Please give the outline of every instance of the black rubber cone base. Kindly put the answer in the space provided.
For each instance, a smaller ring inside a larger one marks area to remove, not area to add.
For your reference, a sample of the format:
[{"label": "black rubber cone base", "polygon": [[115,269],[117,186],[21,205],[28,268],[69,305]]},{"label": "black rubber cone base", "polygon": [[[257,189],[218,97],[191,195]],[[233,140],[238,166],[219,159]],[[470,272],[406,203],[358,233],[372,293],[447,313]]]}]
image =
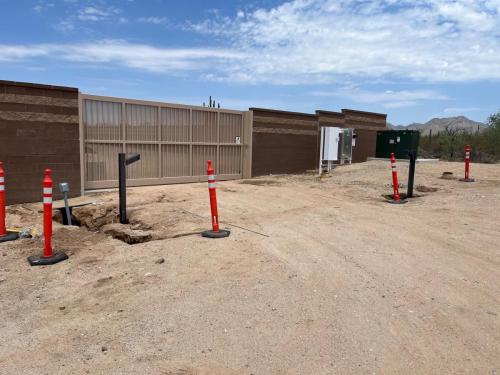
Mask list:
[{"label": "black rubber cone base", "polygon": [[391,204],[403,204],[408,203],[408,200],[404,199],[394,200],[395,199],[390,199],[386,201]]},{"label": "black rubber cone base", "polygon": [[475,179],[467,178],[462,178],[460,179],[459,180],[459,181],[464,182],[475,182]]},{"label": "black rubber cone base", "polygon": [[16,240],[19,238],[19,234],[16,232],[7,231],[7,234],[4,236],[0,237],[0,243],[10,241]]},{"label": "black rubber cone base", "polygon": [[35,266],[52,265],[68,259],[68,255],[66,253],[62,252],[54,252],[52,256],[51,257],[35,256],[31,256],[27,258],[28,261],[31,266]]},{"label": "black rubber cone base", "polygon": [[222,238],[227,237],[230,235],[230,231],[228,230],[220,230],[217,232],[216,232],[212,230],[208,230],[201,233],[203,237],[212,238]]},{"label": "black rubber cone base", "polygon": [[388,203],[395,204],[404,204],[408,202],[406,193],[401,193],[400,195],[399,193],[400,199],[398,200],[394,200],[394,194],[383,195],[383,196],[387,201]]}]

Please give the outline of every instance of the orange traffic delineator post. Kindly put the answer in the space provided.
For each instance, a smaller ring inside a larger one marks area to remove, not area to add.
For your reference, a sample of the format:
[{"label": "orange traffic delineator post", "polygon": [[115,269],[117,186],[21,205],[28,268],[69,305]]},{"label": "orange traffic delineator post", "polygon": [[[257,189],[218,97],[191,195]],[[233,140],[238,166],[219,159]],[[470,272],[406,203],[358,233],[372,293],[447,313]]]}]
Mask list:
[{"label": "orange traffic delineator post", "polygon": [[14,240],[18,239],[19,235],[15,232],[7,231],[6,226],[6,207],[5,184],[5,173],[3,167],[3,162],[0,161],[0,243]]},{"label": "orange traffic delineator post", "polygon": [[51,169],[45,169],[45,176],[43,182],[43,209],[44,231],[44,250],[42,256],[31,256],[27,258],[29,263],[31,266],[46,265],[51,265],[59,262],[68,259],[68,255],[63,252],[54,252],[52,246],[52,186],[53,182],[51,176]]},{"label": "orange traffic delineator post", "polygon": [[401,199],[399,192],[399,187],[397,171],[396,166],[396,161],[395,154],[391,152],[390,159],[392,172],[393,190],[393,195],[392,199],[389,199],[388,202],[394,204],[402,204],[407,203],[407,199]]},{"label": "orange traffic delineator post", "polygon": [[229,230],[223,230],[219,229],[218,213],[217,204],[216,194],[215,179],[215,171],[212,165],[212,160],[207,161],[208,166],[207,170],[208,178],[208,186],[210,201],[211,210],[212,230],[208,230],[201,233],[203,237],[214,238],[222,238],[227,237],[231,234]]},{"label": "orange traffic delineator post", "polygon": [[472,182],[476,181],[474,179],[469,177],[470,171],[470,146],[468,145],[466,145],[465,150],[465,177],[461,179],[459,179],[459,181],[464,182]]}]

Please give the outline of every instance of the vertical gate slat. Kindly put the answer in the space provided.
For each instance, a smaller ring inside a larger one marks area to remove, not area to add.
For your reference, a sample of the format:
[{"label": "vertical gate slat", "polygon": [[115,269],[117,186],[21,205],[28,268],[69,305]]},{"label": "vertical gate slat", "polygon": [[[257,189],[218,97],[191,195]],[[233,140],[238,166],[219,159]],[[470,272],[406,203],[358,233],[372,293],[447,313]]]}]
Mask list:
[{"label": "vertical gate slat", "polygon": [[221,173],[216,171],[218,170],[221,171],[222,169],[222,165],[220,157],[220,111],[217,111],[216,119],[217,135],[216,140],[217,144],[216,151],[216,162],[215,164],[217,168],[215,172],[220,174]]},{"label": "vertical gate slat", "polygon": [[[162,147],[163,147],[160,142],[157,145],[158,151],[157,149],[158,165],[157,171],[159,179],[161,176],[162,178],[163,159],[162,161]],[[157,140],[160,141],[162,140],[162,133],[161,112],[161,108],[159,105],[157,108]]]},{"label": "vertical gate slat", "polygon": [[190,171],[189,176],[193,176],[193,111],[191,108],[189,111],[189,143],[190,141],[189,148],[189,161]]}]

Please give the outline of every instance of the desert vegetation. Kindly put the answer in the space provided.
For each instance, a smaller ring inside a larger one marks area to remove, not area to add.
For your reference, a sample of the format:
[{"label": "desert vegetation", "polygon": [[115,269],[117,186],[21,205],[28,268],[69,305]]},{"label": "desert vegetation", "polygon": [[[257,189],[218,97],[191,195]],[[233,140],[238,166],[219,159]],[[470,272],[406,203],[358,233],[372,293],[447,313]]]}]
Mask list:
[{"label": "desert vegetation", "polygon": [[500,161],[500,111],[489,117],[487,122],[488,128],[483,131],[470,132],[463,129],[458,129],[451,126],[446,126],[443,131],[436,134],[429,134],[421,137],[419,152],[420,157],[432,157],[447,160],[459,160],[463,159],[464,148],[467,143],[471,146],[471,160],[476,162],[495,163]]}]

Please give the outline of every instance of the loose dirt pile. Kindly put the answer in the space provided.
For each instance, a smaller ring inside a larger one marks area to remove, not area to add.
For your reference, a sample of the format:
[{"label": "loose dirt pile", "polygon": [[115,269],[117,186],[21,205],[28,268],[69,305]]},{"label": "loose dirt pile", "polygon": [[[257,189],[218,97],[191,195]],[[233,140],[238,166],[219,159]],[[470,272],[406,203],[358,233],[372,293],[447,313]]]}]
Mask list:
[{"label": "loose dirt pile", "polygon": [[[468,184],[440,178],[445,170],[462,177],[463,163],[417,164],[416,187],[423,186],[420,197],[400,206],[389,205],[382,195],[390,194],[391,173],[389,163],[375,161],[338,168],[326,179],[312,175],[268,176],[258,179],[217,183],[221,227],[231,229],[231,237],[217,240],[204,239],[196,233],[210,228],[210,211],[206,183],[134,188],[128,189],[129,225],[117,224],[117,191],[94,195],[99,204],[74,210],[79,226],[69,227],[54,223],[54,247],[70,254],[69,260],[50,267],[30,268],[25,257],[42,252],[41,237],[0,244],[0,374],[337,374],[382,373],[387,374],[500,373],[500,165],[471,165],[471,174],[477,182]],[[8,227],[41,224],[40,204],[8,207]],[[406,183],[406,164],[398,164],[402,184]]]}]

